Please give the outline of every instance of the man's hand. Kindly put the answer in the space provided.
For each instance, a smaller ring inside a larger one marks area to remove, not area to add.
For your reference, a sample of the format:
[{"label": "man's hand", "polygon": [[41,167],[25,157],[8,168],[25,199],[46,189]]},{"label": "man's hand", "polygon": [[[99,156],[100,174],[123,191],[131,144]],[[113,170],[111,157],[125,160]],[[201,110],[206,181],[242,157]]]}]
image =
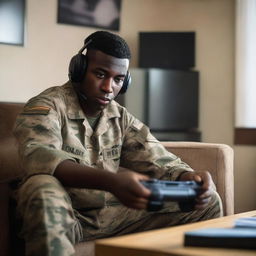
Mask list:
[{"label": "man's hand", "polygon": [[136,209],[146,209],[151,191],[144,187],[140,182],[142,180],[148,180],[150,177],[137,173],[125,168],[119,167],[119,171],[115,173],[108,171],[87,166],[84,166],[69,160],[65,160],[56,167],[54,175],[66,186],[72,187],[93,189],[97,189],[111,192],[113,194],[118,198],[120,202],[128,207]]},{"label": "man's hand", "polygon": [[150,196],[151,192],[151,191],[144,187],[140,182],[142,180],[147,180],[150,178],[148,177],[140,174],[129,170],[122,170],[117,173],[111,186],[110,192],[114,194],[119,200],[121,203],[130,208],[139,209],[146,209],[148,204],[148,197]]},{"label": "man's hand", "polygon": [[185,181],[192,180],[200,184],[202,184],[201,189],[202,187],[202,193],[200,193],[196,199],[196,202],[195,209],[203,209],[206,207],[210,200],[214,189],[215,189],[215,186],[212,180],[212,178],[209,172],[205,171],[196,171],[192,172],[186,172],[182,174],[179,180],[181,181]]}]

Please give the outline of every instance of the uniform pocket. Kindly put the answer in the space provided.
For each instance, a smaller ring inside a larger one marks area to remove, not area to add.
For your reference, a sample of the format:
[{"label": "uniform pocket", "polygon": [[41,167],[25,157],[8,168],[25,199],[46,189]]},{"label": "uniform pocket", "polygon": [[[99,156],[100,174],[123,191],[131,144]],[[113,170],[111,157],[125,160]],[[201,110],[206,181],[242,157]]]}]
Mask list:
[{"label": "uniform pocket", "polygon": [[103,160],[103,167],[108,170],[113,172],[117,172],[120,163],[121,149],[121,145],[115,145],[110,148],[105,148],[102,150]]}]

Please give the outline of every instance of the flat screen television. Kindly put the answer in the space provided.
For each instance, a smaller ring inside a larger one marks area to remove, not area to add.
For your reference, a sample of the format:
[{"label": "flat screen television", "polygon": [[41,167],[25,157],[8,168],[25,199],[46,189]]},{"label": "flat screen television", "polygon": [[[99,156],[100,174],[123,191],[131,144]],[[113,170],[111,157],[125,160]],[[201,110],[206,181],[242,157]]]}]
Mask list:
[{"label": "flat screen television", "polygon": [[152,131],[189,131],[198,128],[198,119],[199,97],[199,73],[195,71],[168,70],[156,69],[148,69],[147,73],[146,117],[146,122]]},{"label": "flat screen television", "polygon": [[179,69],[183,69],[187,70],[195,66],[195,32],[139,32],[139,67],[146,68],[156,68]]}]

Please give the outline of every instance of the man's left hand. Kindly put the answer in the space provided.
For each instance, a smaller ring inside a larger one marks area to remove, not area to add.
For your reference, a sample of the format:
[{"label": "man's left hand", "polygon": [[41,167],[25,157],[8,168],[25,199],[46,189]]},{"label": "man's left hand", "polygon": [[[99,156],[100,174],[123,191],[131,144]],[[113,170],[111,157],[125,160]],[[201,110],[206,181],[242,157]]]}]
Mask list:
[{"label": "man's left hand", "polygon": [[183,173],[179,179],[179,181],[185,181],[192,180],[200,184],[201,184],[201,186],[202,192],[197,196],[196,201],[195,209],[201,210],[199,209],[204,209],[210,201],[211,197],[212,194],[215,189],[215,185],[214,184],[211,176],[209,172],[207,171],[195,171],[193,172],[187,172]]}]

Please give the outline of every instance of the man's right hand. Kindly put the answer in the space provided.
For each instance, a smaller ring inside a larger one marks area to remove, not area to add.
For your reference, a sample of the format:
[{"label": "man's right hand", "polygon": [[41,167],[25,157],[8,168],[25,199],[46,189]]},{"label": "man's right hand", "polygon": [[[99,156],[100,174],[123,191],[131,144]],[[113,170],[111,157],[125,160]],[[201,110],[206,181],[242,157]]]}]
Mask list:
[{"label": "man's right hand", "polygon": [[148,180],[149,177],[132,171],[128,169],[120,167],[118,172],[115,173],[101,169],[94,168],[87,166],[81,165],[75,162],[69,160],[65,160],[56,167],[54,175],[66,186],[80,188],[97,189],[107,191],[115,195],[118,200],[123,204],[128,207],[136,209],[147,209],[148,198],[152,192],[145,187],[139,182],[142,180]]},{"label": "man's right hand", "polygon": [[146,176],[129,170],[121,170],[115,175],[114,179],[113,184],[111,184],[110,192],[114,194],[118,199],[121,203],[130,208],[139,209],[146,209],[148,204],[148,199],[151,193],[151,191],[149,190],[140,183],[141,180],[147,180],[150,178]]}]

